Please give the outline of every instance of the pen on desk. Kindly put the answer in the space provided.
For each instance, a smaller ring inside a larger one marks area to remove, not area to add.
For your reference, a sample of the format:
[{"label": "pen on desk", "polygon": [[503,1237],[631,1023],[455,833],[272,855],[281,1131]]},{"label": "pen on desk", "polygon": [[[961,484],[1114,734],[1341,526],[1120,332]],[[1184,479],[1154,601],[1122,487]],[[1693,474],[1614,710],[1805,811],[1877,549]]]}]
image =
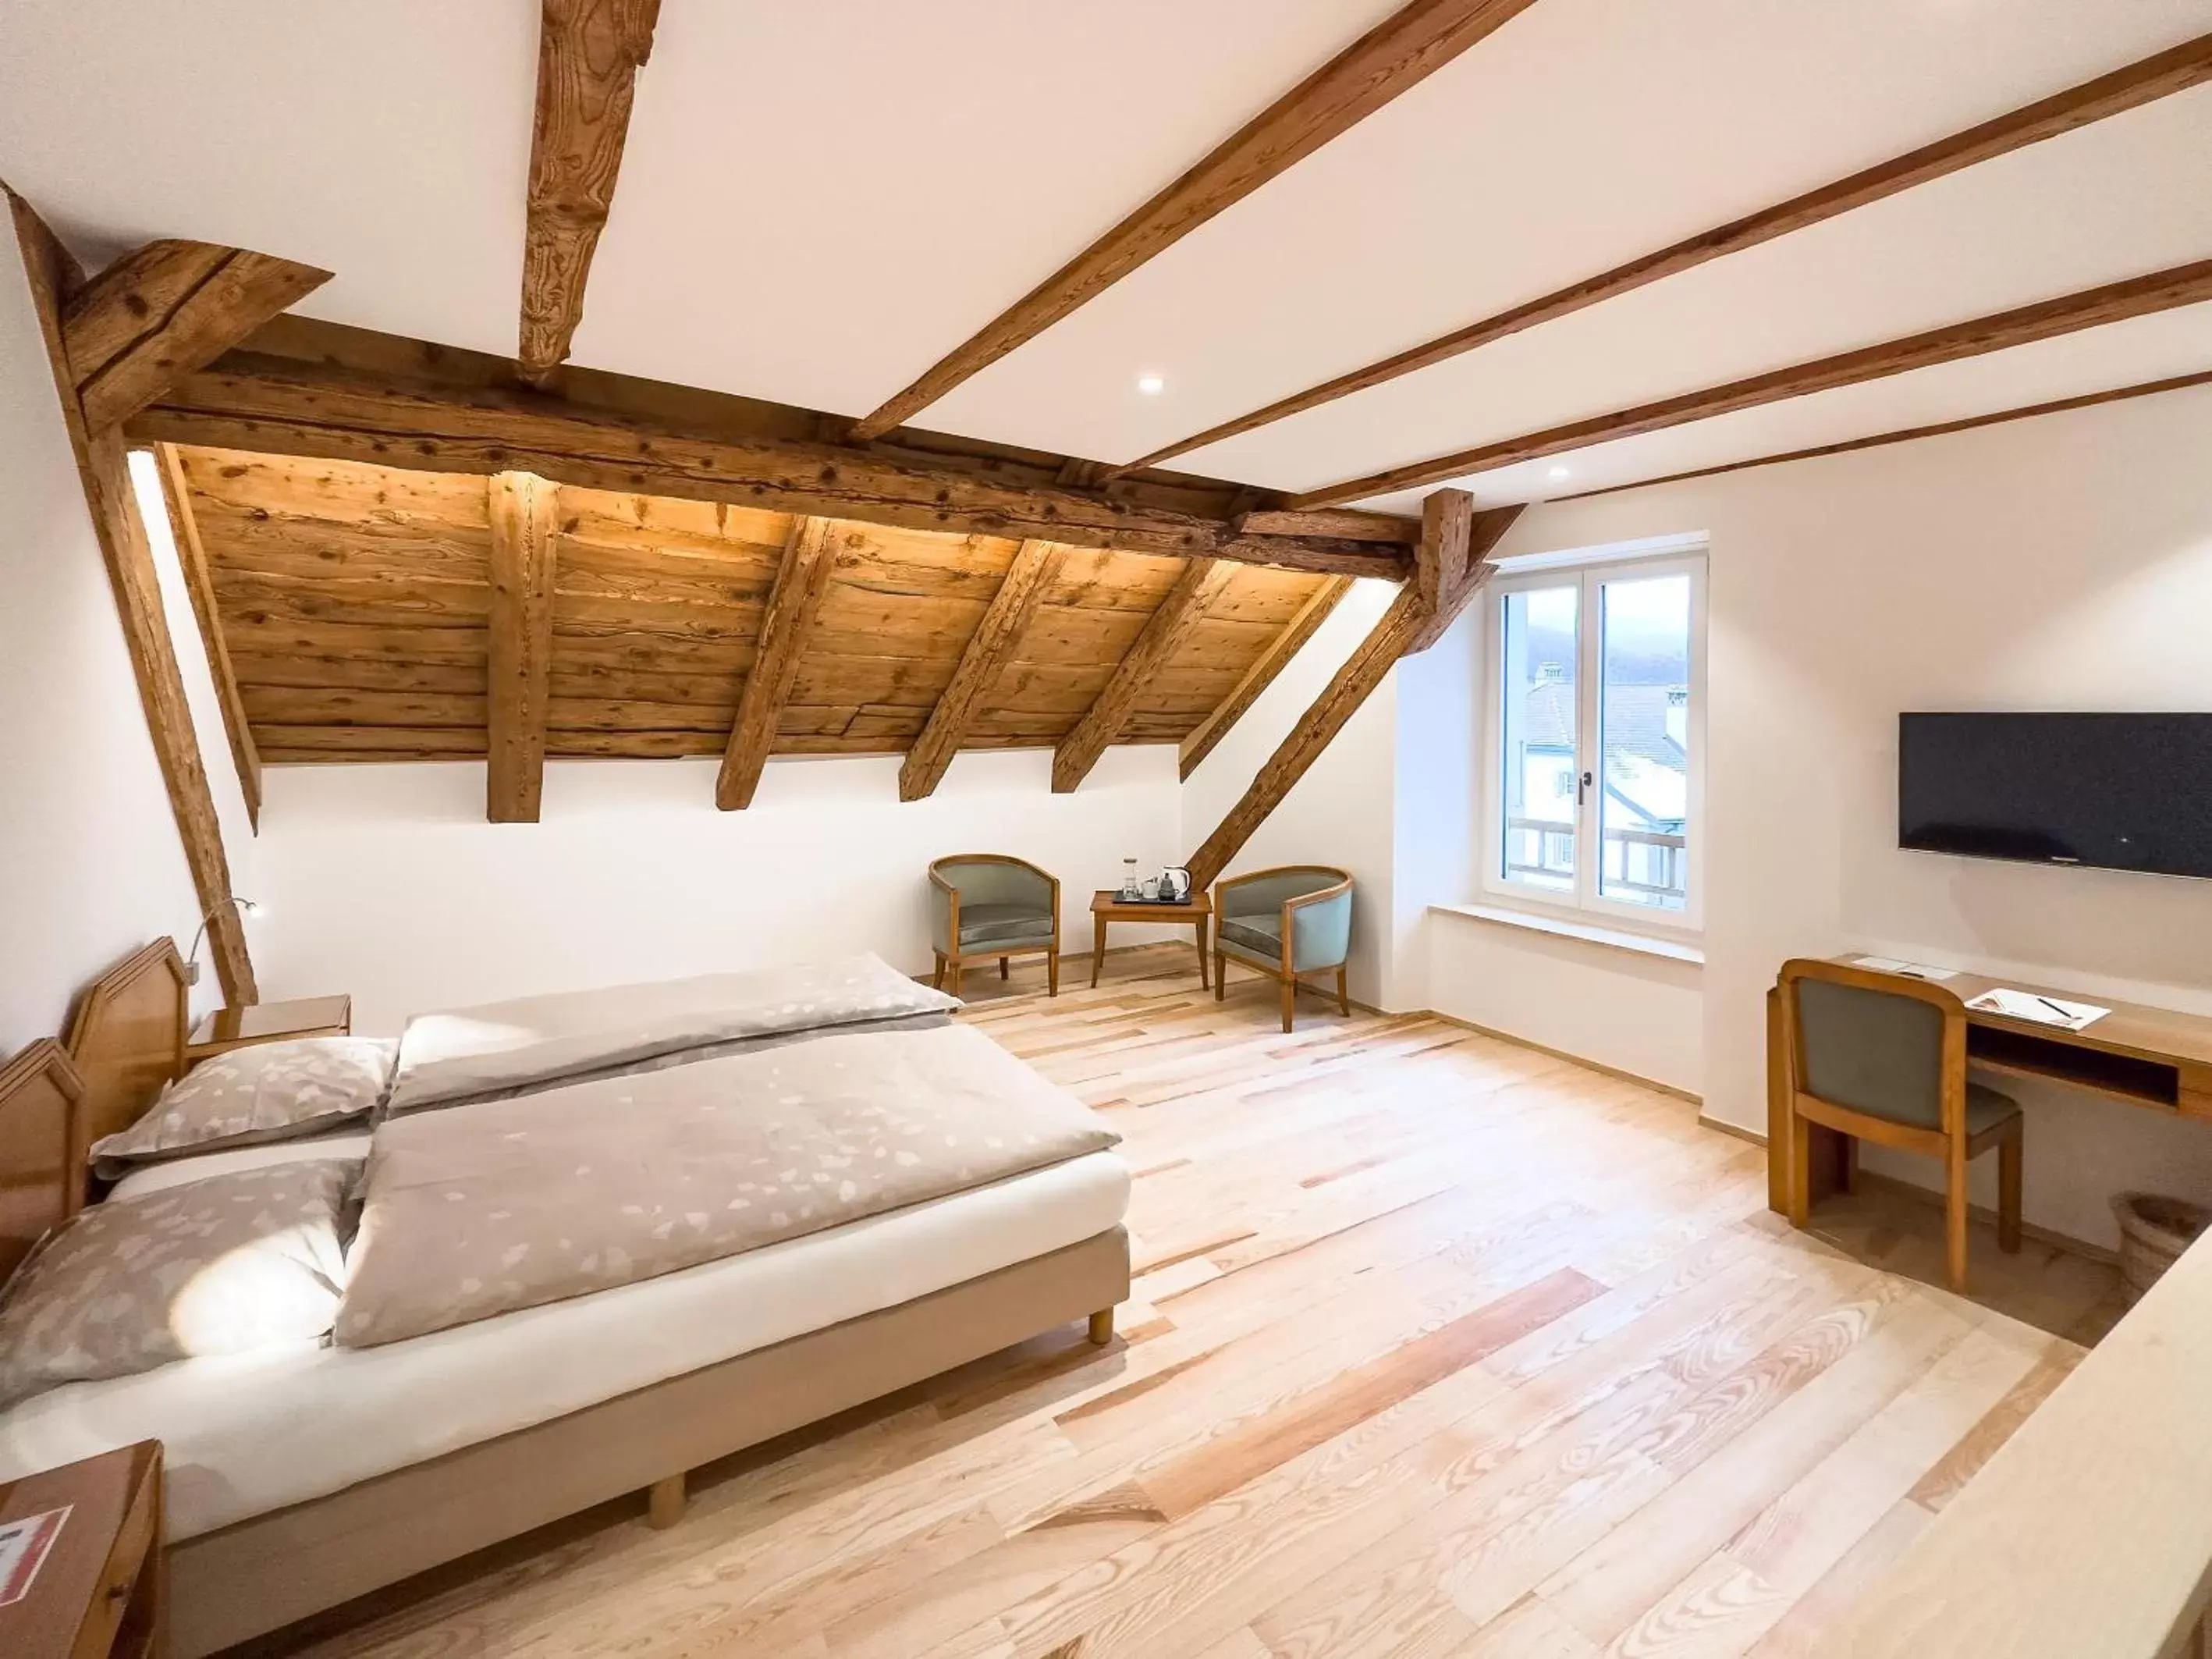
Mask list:
[{"label": "pen on desk", "polygon": [[2061,1016],[2063,1019],[2071,1020],[2073,1016],[2067,1009],[2046,998],[2039,995],[2035,999]]}]

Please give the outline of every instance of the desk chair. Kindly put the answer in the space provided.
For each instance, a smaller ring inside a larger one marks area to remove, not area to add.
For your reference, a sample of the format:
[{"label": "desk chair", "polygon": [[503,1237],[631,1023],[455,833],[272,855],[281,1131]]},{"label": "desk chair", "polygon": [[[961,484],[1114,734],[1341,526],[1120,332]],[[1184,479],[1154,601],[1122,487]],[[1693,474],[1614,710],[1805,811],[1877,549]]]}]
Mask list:
[{"label": "desk chair", "polygon": [[1335,995],[1340,1013],[1350,1015],[1346,972],[1352,917],[1353,884],[1347,872],[1328,866],[1293,866],[1265,870],[1216,883],[1214,892],[1215,938],[1214,987],[1217,1000],[1226,995],[1223,973],[1225,960],[1234,960],[1279,981],[1282,1028],[1286,1034],[1293,1030],[1295,995],[1303,975],[1334,970]]},{"label": "desk chair", "polygon": [[1006,854],[953,854],[931,863],[927,873],[933,896],[933,943],[936,969],[932,984],[942,989],[949,973],[951,994],[959,996],[963,966],[970,961],[998,959],[1002,980],[1008,976],[1008,958],[1018,955],[1046,954],[1049,996],[1057,995],[1060,957],[1060,884],[1057,878],[1029,862]]},{"label": "desk chair", "polygon": [[1939,1158],[1945,1164],[1948,1267],[1950,1288],[1963,1294],[1967,1287],[1967,1163],[1994,1146],[2000,1154],[1999,1241],[2008,1254],[2020,1250],[2023,1118],[2011,1097],[1967,1079],[1966,1015],[1960,998],[1939,984],[1824,961],[1794,959],[1784,964],[1779,979],[1784,1033],[1790,1128],[1786,1169],[1790,1220],[1800,1230],[1808,1225],[1812,1124],[1823,1126],[1845,1135],[1844,1186],[1850,1187],[1861,1139]]}]

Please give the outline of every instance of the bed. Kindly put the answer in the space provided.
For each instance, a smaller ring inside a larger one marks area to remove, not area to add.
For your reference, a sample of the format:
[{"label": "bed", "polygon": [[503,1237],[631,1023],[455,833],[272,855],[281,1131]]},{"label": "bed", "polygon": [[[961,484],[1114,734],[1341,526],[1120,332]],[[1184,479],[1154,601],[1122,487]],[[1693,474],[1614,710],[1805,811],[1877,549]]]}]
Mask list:
[{"label": "bed", "polygon": [[[657,1519],[679,1510],[684,1472],[1066,1322],[1086,1318],[1101,1341],[1128,1288],[1126,1165],[1102,1151],[652,1279],[374,1347],[307,1345],[173,1363],[139,1375],[54,1389],[0,1415],[0,1475],[67,1461],[143,1437],[165,1443],[173,1647],[188,1659],[266,1632],[606,1499],[651,1488]],[[135,1121],[182,1063],[185,1006],[181,965],[165,939],[105,975],[82,1001],[65,1057],[57,1044],[35,1045],[0,1076],[0,1272],[85,1201],[84,1151],[93,1139]],[[133,1176],[143,1190],[189,1178],[191,1165],[224,1158],[227,1167],[301,1156],[298,1142],[205,1154]]]}]

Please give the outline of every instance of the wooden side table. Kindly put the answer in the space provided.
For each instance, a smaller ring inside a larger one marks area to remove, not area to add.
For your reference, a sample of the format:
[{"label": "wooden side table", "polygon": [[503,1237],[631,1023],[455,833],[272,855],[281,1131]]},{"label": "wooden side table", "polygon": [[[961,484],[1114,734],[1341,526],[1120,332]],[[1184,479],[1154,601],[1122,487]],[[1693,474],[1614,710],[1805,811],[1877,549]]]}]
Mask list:
[{"label": "wooden side table", "polygon": [[343,994],[218,1009],[205,1018],[191,1031],[185,1053],[188,1065],[233,1049],[268,1042],[309,1037],[341,1036],[350,1035],[350,997]]},{"label": "wooden side table", "polygon": [[0,1485],[0,1651],[13,1659],[92,1659],[93,1656],[158,1656],[165,1651],[161,1450],[159,1442],[143,1443]]},{"label": "wooden side table", "polygon": [[1201,988],[1210,988],[1208,963],[1208,926],[1211,915],[1211,895],[1201,890],[1182,904],[1121,900],[1115,890],[1103,890],[1095,893],[1090,907],[1094,919],[1094,951],[1091,984],[1097,988],[1104,956],[1109,923],[1116,921],[1192,925],[1195,927]]}]

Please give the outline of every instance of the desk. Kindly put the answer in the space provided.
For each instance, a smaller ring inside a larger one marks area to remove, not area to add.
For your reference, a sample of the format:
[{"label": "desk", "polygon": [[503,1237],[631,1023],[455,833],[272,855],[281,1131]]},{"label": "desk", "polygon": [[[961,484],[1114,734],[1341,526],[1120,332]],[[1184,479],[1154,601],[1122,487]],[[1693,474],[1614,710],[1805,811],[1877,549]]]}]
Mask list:
[{"label": "desk", "polygon": [[[1938,982],[1968,1002],[1993,988],[2007,988],[2108,1006],[2112,1012],[2079,1032],[1967,1010],[1969,1063],[1987,1072],[2045,1079],[2148,1109],[2212,1121],[2212,1017],[2118,1002],[2095,993],[1964,973]],[[1767,992],[1770,1208],[1788,1212],[1779,1149],[1786,1145],[1787,1087],[1779,988]],[[1815,1199],[1840,1188],[1844,1138],[1816,1124],[1813,1130],[1812,1192]],[[1855,956],[1832,959],[1856,965]]]}]

